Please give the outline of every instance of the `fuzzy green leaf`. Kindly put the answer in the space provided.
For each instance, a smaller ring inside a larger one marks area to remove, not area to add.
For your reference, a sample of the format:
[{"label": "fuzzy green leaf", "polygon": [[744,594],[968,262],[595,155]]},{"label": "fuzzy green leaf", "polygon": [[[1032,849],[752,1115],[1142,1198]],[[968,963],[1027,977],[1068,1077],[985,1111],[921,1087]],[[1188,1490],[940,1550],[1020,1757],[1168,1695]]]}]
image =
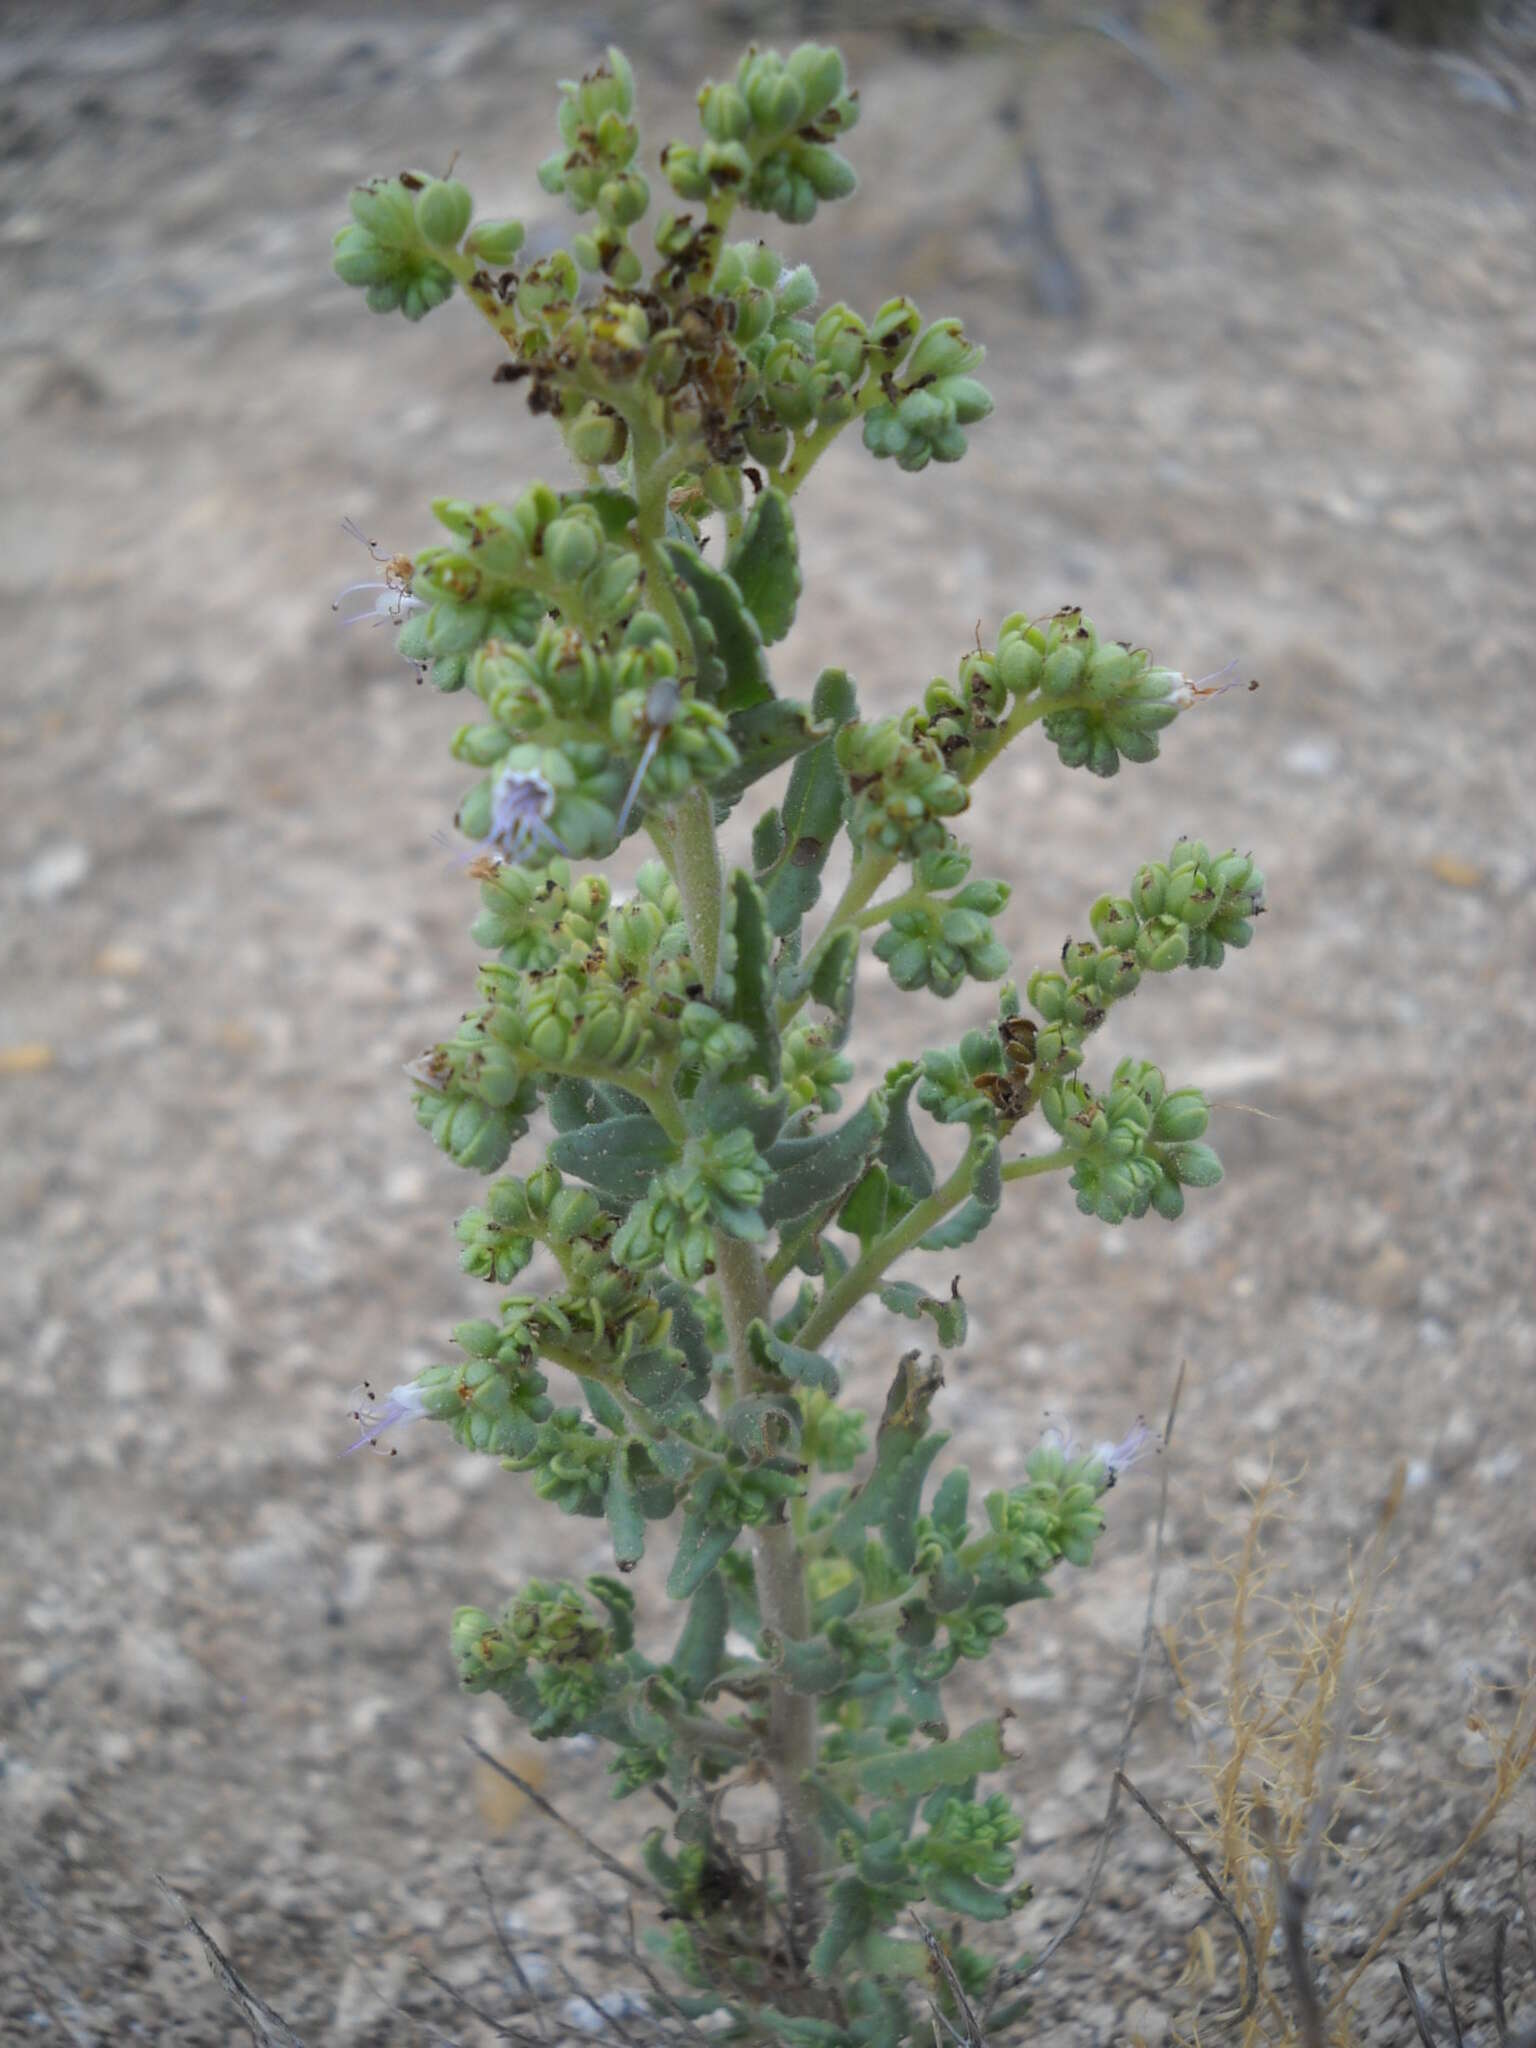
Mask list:
[{"label": "fuzzy green leaf", "polygon": [[626,1442],[611,1462],[606,1497],[606,1513],[616,1561],[621,1571],[632,1569],[644,1555],[644,1517],[637,1499],[630,1469],[630,1452],[640,1447]]},{"label": "fuzzy green leaf", "polygon": [[851,1775],[868,1798],[919,1798],[937,1789],[962,1787],[981,1774],[1002,1769],[1006,1762],[999,1723],[994,1720],[977,1723],[957,1736],[926,1749],[894,1751],[859,1760],[856,1764],[831,1766],[829,1773],[836,1782]]},{"label": "fuzzy green leaf", "polygon": [[625,1206],[643,1197],[653,1176],[676,1158],[676,1146],[650,1114],[617,1117],[562,1134],[551,1143],[547,1156],[552,1165],[586,1182],[601,1198]]},{"label": "fuzzy green leaf", "polygon": [[854,1115],[831,1133],[779,1140],[765,1153],[773,1174],[763,1199],[762,1214],[767,1224],[780,1229],[832,1206],[857,1182],[877,1147],[885,1125],[885,1097],[878,1089]]},{"label": "fuzzy green leaf", "polygon": [[952,1347],[963,1342],[967,1331],[967,1312],[958,1292],[958,1280],[949,1298],[941,1299],[930,1296],[912,1282],[892,1282],[880,1289],[882,1304],[895,1313],[916,1321],[925,1315],[933,1319],[941,1346]]},{"label": "fuzzy green leaf", "polygon": [[667,1595],[674,1600],[687,1599],[696,1592],[705,1579],[733,1545],[739,1532],[739,1526],[706,1520],[698,1507],[690,1506],[684,1517],[677,1551],[667,1582]]},{"label": "fuzzy green leaf", "polygon": [[[713,695],[720,708],[728,713],[747,709],[771,699],[773,693],[765,659],[763,637],[734,580],[727,572],[712,565],[693,547],[676,541],[665,544],[669,563],[690,594],[713,636],[722,679]],[[706,694],[702,672],[699,681],[700,694]]]},{"label": "fuzzy green leaf", "polygon": [[836,1396],[840,1386],[839,1376],[832,1364],[818,1353],[810,1351],[776,1335],[762,1319],[754,1319],[748,1328],[748,1345],[755,1364],[763,1371],[773,1371],[798,1384]]},{"label": "fuzzy green leaf", "polygon": [[[780,813],[786,844],[771,869],[757,875],[767,897],[770,924],[777,935],[787,936],[819,898],[821,873],[842,823],[847,801],[846,787],[830,735],[797,757]],[[813,713],[836,728],[846,722],[855,707],[852,686],[842,671],[828,670],[819,678],[811,700]]]},{"label": "fuzzy green leaf", "polygon": [[802,585],[795,528],[787,499],[770,486],[759,493],[737,544],[725,564],[768,646],[784,637],[792,625]]},{"label": "fuzzy green leaf", "polygon": [[943,1381],[936,1368],[922,1368],[918,1351],[902,1358],[888,1395],[877,1437],[875,1468],[863,1486],[852,1494],[833,1528],[833,1543],[845,1556],[854,1556],[862,1546],[864,1529],[879,1524],[892,1564],[898,1572],[911,1572],[916,1552],[915,1531],[922,1490],[930,1465],[948,1439],[947,1433],[928,1433],[927,1423],[932,1401]]},{"label": "fuzzy green leaf", "polygon": [[888,1071],[885,1078],[888,1118],[878,1157],[888,1171],[892,1182],[916,1199],[924,1199],[933,1192],[936,1182],[934,1167],[918,1138],[910,1117],[909,1102],[913,1089],[922,1075],[917,1062],[903,1061]]},{"label": "fuzzy green leaf", "polygon": [[730,880],[735,912],[734,935],[736,944],[735,993],[730,1015],[753,1035],[754,1053],[750,1069],[774,1088],[780,1077],[780,1049],[777,1025],[771,938],[763,894],[744,870],[735,869]]},{"label": "fuzzy green leaf", "polygon": [[679,1684],[691,1697],[700,1698],[722,1667],[729,1621],[728,1602],[719,1574],[711,1571],[692,1596],[687,1620],[669,1662]]}]

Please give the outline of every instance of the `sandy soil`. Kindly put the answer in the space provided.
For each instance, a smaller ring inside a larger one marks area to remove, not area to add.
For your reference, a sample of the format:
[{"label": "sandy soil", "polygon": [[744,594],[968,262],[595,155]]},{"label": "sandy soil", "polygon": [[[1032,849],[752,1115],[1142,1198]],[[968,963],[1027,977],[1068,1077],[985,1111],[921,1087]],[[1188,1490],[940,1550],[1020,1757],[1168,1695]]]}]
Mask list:
[{"label": "sandy soil", "polygon": [[[413,1128],[398,1065],[456,1016],[470,982],[467,887],[434,841],[463,778],[442,747],[459,711],[417,692],[382,636],[334,630],[329,598],[362,569],[341,514],[409,550],[433,493],[506,494],[556,461],[464,314],[377,323],[327,273],[327,239],[357,174],[452,154],[486,204],[549,218],[532,173],[553,126],[548,85],[616,29],[641,71],[654,146],[686,120],[682,81],[724,55],[680,4],[649,10],[208,11],[17,9],[0,58],[0,399],[9,450],[0,573],[14,646],[0,710],[1,1476],[7,1539],[0,1622],[0,2031],[15,2041],[220,2043],[234,2016],[152,1879],[162,1872],[310,2046],[488,2038],[415,1964],[508,2005],[473,1865],[480,1860],[520,1950],[582,1972],[612,1896],[560,1834],[478,1778],[461,1736],[505,1742],[503,1722],[457,1694],[444,1643],[450,1607],[604,1560],[600,1526],[531,1515],[520,1483],[420,1435],[392,1463],[338,1459],[353,1382],[409,1378],[480,1298],[457,1272],[449,1225],[471,1190]],[[1469,72],[1366,41],[1329,54],[1162,49],[1180,96],[1102,37],[1040,37],[1019,67],[856,35],[863,200],[803,240],[828,287],[866,306],[903,287],[986,338],[998,411],[959,470],[907,480],[840,448],[804,512],[813,578],[783,673],[845,661],[874,705],[895,708],[1005,610],[1075,601],[1195,675],[1236,656],[1265,685],[1183,722],[1160,769],[1099,786],[1026,751],[976,806],[985,865],[1019,884],[1003,927],[1022,964],[1051,956],[1093,896],[1187,828],[1261,852],[1274,906],[1249,957],[1137,997],[1105,1049],[1154,1055],[1219,1098],[1228,1184],[1178,1226],[1091,1227],[1057,1186],[1025,1198],[972,1265],[973,1335],[942,1400],[959,1449],[991,1483],[1015,1472],[1047,1408],[1102,1436],[1163,1407],[1179,1359],[1191,1370],[1173,1474],[1165,1611],[1186,1613],[1270,1456],[1299,1477],[1283,1573],[1330,1601],[1400,1459],[1409,1485],[1373,1668],[1385,1673],[1374,1791],[1354,1794],[1353,1839],[1387,1846],[1326,1881],[1318,1940],[1333,1972],[1478,1807],[1487,1778],[1468,1708],[1507,1717],[1534,1625],[1531,1039],[1536,1018],[1530,654],[1536,639],[1536,297],[1530,68]],[[1021,1715],[1037,1946],[1078,1894],[1141,1631],[1156,1482],[1118,1492],[1102,1569],[1028,1617],[984,1686]],[[1202,1900],[1139,1821],[1124,1825],[1095,1918],[1040,1981],[1034,2034],[1068,2043],[1163,2039]],[[1525,1794],[1452,1892],[1452,1968],[1479,1983],[1491,1914],[1509,1910]],[[1070,318],[1025,212],[1018,137],[993,116],[1020,92],[1083,297]],[[1193,1791],[1198,1747],[1160,1675],[1142,1724],[1135,1770],[1169,1804]],[[608,1806],[591,1761],[558,1748],[537,1759],[551,1797],[623,1851],[646,1815]],[[869,981],[870,1065],[978,1014],[981,1000],[920,1017]],[[873,1394],[894,1348],[878,1312],[848,1328],[848,1370]],[[1387,1961],[1362,1986],[1367,2037],[1405,2035]],[[1423,1907],[1396,1946],[1427,1979]]]}]

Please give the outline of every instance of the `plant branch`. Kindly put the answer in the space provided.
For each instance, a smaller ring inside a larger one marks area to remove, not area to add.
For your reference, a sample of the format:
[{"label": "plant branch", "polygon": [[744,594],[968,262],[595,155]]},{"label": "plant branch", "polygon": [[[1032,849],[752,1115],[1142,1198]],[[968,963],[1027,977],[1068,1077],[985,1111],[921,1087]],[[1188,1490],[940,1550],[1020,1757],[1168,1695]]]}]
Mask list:
[{"label": "plant branch", "polygon": [[914,1245],[970,1193],[980,1148],[973,1136],[953,1173],[935,1192],[917,1204],[895,1228],[873,1242],[856,1263],[828,1290],[796,1336],[796,1343],[813,1350],[828,1336],[892,1263]]}]

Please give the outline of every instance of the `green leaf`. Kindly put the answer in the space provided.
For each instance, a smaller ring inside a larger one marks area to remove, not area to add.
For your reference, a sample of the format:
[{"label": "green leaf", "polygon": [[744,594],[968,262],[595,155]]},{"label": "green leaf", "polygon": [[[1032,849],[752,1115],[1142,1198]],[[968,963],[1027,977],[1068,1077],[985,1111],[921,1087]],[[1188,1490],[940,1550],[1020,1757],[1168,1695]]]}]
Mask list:
[{"label": "green leaf", "polygon": [[846,1040],[851,1025],[859,950],[859,933],[850,926],[837,930],[814,964],[807,983],[813,998],[834,1016],[837,1026],[832,1042],[839,1050]]},{"label": "green leaf", "polygon": [[655,1173],[673,1162],[678,1150],[662,1128],[648,1113],[632,1116],[620,1116],[559,1135],[550,1145],[547,1157],[554,1166],[588,1183],[603,1199],[625,1206],[644,1196]]},{"label": "green leaf", "polygon": [[671,1348],[650,1348],[636,1353],[624,1363],[623,1378],[626,1390],[648,1413],[664,1423],[674,1424],[697,1413],[697,1402],[692,1390],[692,1378],[685,1359]]},{"label": "green leaf", "polygon": [[743,869],[735,869],[730,880],[735,912],[734,931],[736,946],[735,993],[730,1015],[753,1034],[754,1053],[751,1068],[771,1087],[776,1087],[780,1077],[780,1053],[772,957],[772,940],[762,893]]},{"label": "green leaf", "polygon": [[741,535],[726,564],[762,634],[763,641],[770,645],[783,638],[792,625],[802,585],[795,527],[786,497],[770,486],[759,492]]},{"label": "green leaf", "polygon": [[972,1185],[972,1191],[960,1208],[926,1234],[918,1243],[925,1250],[953,1250],[972,1242],[991,1222],[1001,1202],[1002,1188],[1000,1151],[996,1140],[989,1135],[984,1138]]},{"label": "green leaf", "polygon": [[566,494],[563,503],[567,506],[577,503],[589,504],[597,513],[606,538],[611,542],[622,543],[630,538],[629,530],[638,515],[638,504],[628,493],[605,486],[596,486],[585,490]]},{"label": "green leaf", "polygon": [[692,1289],[668,1277],[664,1277],[655,1284],[656,1298],[672,1317],[668,1339],[682,1351],[690,1375],[688,1391],[695,1400],[702,1400],[710,1390],[713,1356],[697,1296]]},{"label": "green leaf", "polygon": [[629,1469],[631,1452],[640,1448],[636,1443],[625,1443],[611,1462],[606,1497],[606,1516],[613,1544],[615,1560],[621,1571],[633,1569],[644,1555],[644,1518],[635,1495],[633,1479]]},{"label": "green leaf", "polygon": [[712,695],[721,709],[729,713],[768,701],[773,694],[765,659],[763,637],[734,580],[727,572],[708,563],[696,549],[677,540],[664,544],[670,566],[688,590],[712,634],[722,679],[715,689],[707,692],[701,668],[699,687],[701,695]]},{"label": "green leaf", "polygon": [[1017,1893],[1013,1891],[997,1891],[962,1873],[928,1868],[924,1873],[925,1888],[929,1902],[947,1911],[983,1922],[1005,1920],[1017,1909]]},{"label": "green leaf", "polygon": [[674,1600],[687,1599],[696,1592],[703,1581],[731,1548],[740,1532],[740,1526],[705,1520],[705,1509],[691,1504],[684,1515],[678,1548],[667,1582],[667,1595]]},{"label": "green leaf", "polygon": [[762,1319],[755,1319],[749,1324],[747,1335],[750,1353],[759,1370],[775,1372],[798,1384],[836,1396],[840,1387],[840,1379],[835,1367],[819,1353],[810,1351],[776,1335]]},{"label": "green leaf", "polygon": [[772,1174],[761,1208],[765,1222],[779,1229],[833,1206],[857,1183],[877,1148],[885,1126],[886,1107],[883,1092],[877,1089],[860,1109],[832,1133],[780,1140],[765,1152]]},{"label": "green leaf", "polygon": [[612,1394],[600,1381],[582,1378],[581,1384],[588,1407],[594,1418],[601,1426],[617,1436],[624,1437],[628,1434],[629,1424],[623,1410]]},{"label": "green leaf", "polygon": [[[825,1926],[809,1957],[811,1975],[827,1982],[844,1955],[872,1926],[867,1889],[856,1877],[845,1877],[832,1887],[829,1911]],[[846,2034],[830,2028],[825,2038],[834,2044],[847,2040]],[[786,2039],[810,2041],[816,2037],[786,2031]]]},{"label": "green leaf", "polygon": [[567,1075],[558,1081],[546,1098],[551,1119],[558,1133],[576,1130],[620,1116],[632,1116],[644,1112],[644,1106],[638,1099],[621,1088]]},{"label": "green leaf", "polygon": [[925,1315],[933,1319],[941,1346],[952,1347],[963,1342],[967,1331],[967,1311],[958,1291],[959,1282],[955,1280],[949,1299],[931,1297],[912,1282],[892,1282],[880,1289],[880,1300],[891,1312],[916,1321]]},{"label": "green leaf", "polygon": [[723,1081],[711,1076],[699,1085],[694,1095],[683,1106],[686,1125],[691,1135],[724,1134],[737,1129],[747,1129],[759,1151],[766,1153],[774,1144],[784,1126],[784,1097],[780,1091],[767,1096],[748,1082]]},{"label": "green leaf", "polygon": [[963,1467],[949,1472],[936,1491],[931,1508],[931,1516],[936,1528],[957,1545],[964,1540],[967,1527],[969,1484],[969,1474]]},{"label": "green leaf", "polygon": [[687,1620],[669,1662],[679,1685],[694,1698],[700,1697],[722,1667],[729,1622],[728,1600],[719,1573],[712,1572],[705,1577],[693,1595]]},{"label": "green leaf", "polygon": [[730,715],[726,728],[739,757],[737,765],[710,783],[709,790],[717,820],[726,816],[747,788],[828,735],[829,725],[816,719],[804,704],[774,698]]},{"label": "green leaf", "polygon": [[888,1229],[891,1188],[886,1170],[877,1162],[867,1169],[845,1202],[836,1219],[839,1228],[858,1239],[863,1253]]},{"label": "green leaf", "polygon": [[767,896],[770,924],[781,937],[791,932],[820,896],[820,875],[844,818],[848,790],[834,753],[834,731],[850,717],[855,704],[852,687],[843,671],[827,670],[818,679],[812,698],[812,713],[831,724],[833,732],[797,757],[781,811],[786,845],[771,869],[757,874]]},{"label": "green leaf", "polygon": [[888,1120],[878,1155],[895,1185],[917,1199],[923,1199],[933,1192],[936,1182],[933,1164],[917,1137],[909,1112],[910,1095],[921,1076],[921,1068],[916,1062],[904,1061],[887,1071],[885,1081],[888,1109]]},{"label": "green leaf", "polygon": [[999,1722],[992,1720],[975,1724],[959,1735],[925,1749],[894,1751],[858,1760],[855,1764],[828,1767],[834,1781],[853,1776],[866,1796],[875,1799],[891,1797],[919,1798],[937,1789],[962,1787],[980,1774],[1002,1769],[1006,1763]]},{"label": "green leaf", "polygon": [[931,1658],[932,1627],[923,1642],[905,1640],[906,1630],[899,1636],[892,1653],[892,1669],[905,1708],[925,1736],[940,1742],[948,1739],[949,1725],[943,1709],[939,1685],[925,1667]]},{"label": "green leaf", "polygon": [[888,1395],[877,1437],[875,1466],[866,1483],[852,1494],[832,1530],[832,1542],[845,1556],[854,1557],[862,1547],[864,1529],[879,1524],[893,1569],[910,1574],[916,1555],[915,1529],[922,1490],[930,1465],[948,1439],[947,1433],[927,1433],[928,1413],[943,1379],[937,1368],[920,1366],[921,1354],[915,1351],[902,1358]]}]

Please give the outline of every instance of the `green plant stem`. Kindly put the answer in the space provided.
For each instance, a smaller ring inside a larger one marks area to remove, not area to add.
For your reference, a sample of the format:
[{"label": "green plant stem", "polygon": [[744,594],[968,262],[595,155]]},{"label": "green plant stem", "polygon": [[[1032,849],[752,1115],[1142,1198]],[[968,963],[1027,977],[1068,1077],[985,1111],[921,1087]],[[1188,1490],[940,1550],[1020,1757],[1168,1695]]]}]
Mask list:
[{"label": "green plant stem", "polygon": [[779,469],[770,472],[770,482],[787,496],[792,496],[806,479],[817,462],[848,425],[885,400],[886,395],[877,377],[871,374],[856,396],[854,409],[847,419],[821,424],[808,433],[797,433],[793,455]]},{"label": "green plant stem", "polygon": [[1079,1155],[1068,1148],[1062,1148],[1055,1152],[1006,1163],[1001,1167],[1001,1177],[1006,1184],[1048,1173],[1062,1170],[1073,1165]]},{"label": "green plant stem", "polygon": [[795,1337],[796,1345],[814,1350],[872,1287],[888,1266],[913,1246],[969,1194],[981,1148],[973,1133],[962,1158],[949,1178],[905,1216],[895,1228],[876,1239],[835,1285],[830,1288]]},{"label": "green plant stem", "polygon": [[[781,1812],[785,1853],[787,1918],[792,1947],[802,1961],[814,1941],[819,1919],[818,1875],[822,1852],[819,1810],[809,1779],[817,1760],[817,1727],[814,1697],[796,1695],[786,1683],[776,1682],[771,1691],[768,1746],[769,1764]],[[724,884],[708,793],[697,788],[676,807],[672,832],[678,882],[700,973],[712,983],[717,964]],[[733,1388],[747,1399],[763,1389],[747,1338],[751,1322],[769,1315],[770,1292],[763,1262],[752,1246],[720,1230],[715,1233],[716,1278],[728,1340]],[[758,1610],[762,1624],[788,1639],[801,1640],[810,1633],[810,1604],[804,1565],[791,1522],[779,1519],[753,1531]]]}]

